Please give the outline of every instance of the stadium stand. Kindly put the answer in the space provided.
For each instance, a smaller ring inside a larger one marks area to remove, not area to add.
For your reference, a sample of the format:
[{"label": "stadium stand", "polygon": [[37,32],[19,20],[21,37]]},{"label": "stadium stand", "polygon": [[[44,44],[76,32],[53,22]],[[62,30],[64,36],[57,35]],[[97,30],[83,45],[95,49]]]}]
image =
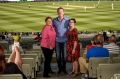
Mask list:
[{"label": "stadium stand", "polygon": [[99,64],[104,63],[109,63],[109,57],[102,57],[98,58],[97,56],[97,58],[93,57],[91,59],[90,57],[89,64],[88,68],[90,69],[88,69],[89,73],[89,77],[92,78],[97,78],[97,68]]},{"label": "stadium stand", "polygon": [[20,74],[3,74],[5,75],[0,75],[0,79],[22,79],[22,75]]},{"label": "stadium stand", "polygon": [[120,73],[120,63],[115,63],[117,64],[99,64],[97,70],[97,79],[111,79],[114,74],[116,73]]},{"label": "stadium stand", "polygon": [[120,79],[120,73],[118,74],[114,74],[113,79]]}]

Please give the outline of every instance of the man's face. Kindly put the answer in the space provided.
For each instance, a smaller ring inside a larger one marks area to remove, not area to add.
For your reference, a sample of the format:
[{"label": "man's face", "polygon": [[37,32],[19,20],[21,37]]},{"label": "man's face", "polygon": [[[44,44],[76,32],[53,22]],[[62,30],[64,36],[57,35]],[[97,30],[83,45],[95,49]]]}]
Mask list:
[{"label": "man's face", "polygon": [[63,17],[64,15],[64,10],[63,9],[59,9],[58,11],[58,15],[59,17]]},{"label": "man's face", "polygon": [[97,36],[97,40],[104,41],[104,37],[102,35],[98,35],[100,36]]}]

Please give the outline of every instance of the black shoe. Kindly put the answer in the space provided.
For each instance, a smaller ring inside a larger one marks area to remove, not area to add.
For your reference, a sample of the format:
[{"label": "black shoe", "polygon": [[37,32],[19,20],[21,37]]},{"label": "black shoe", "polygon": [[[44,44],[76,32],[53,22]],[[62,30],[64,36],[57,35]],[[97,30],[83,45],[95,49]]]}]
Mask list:
[{"label": "black shoe", "polygon": [[43,77],[47,77],[48,78],[52,76],[47,75],[43,75]]},{"label": "black shoe", "polygon": [[54,74],[56,72],[50,71],[51,74]]},{"label": "black shoe", "polygon": [[62,71],[64,72],[62,73],[67,74],[67,71],[65,70]]},{"label": "black shoe", "polygon": [[61,71],[59,69],[58,74],[61,74]]}]

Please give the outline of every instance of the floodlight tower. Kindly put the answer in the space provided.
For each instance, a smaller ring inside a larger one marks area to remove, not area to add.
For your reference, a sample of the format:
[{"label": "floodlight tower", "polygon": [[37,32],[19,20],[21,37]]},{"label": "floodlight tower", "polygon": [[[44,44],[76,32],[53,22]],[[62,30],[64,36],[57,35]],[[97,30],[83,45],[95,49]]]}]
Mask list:
[{"label": "floodlight tower", "polygon": [[96,7],[97,9],[100,3],[100,0],[99,0],[97,4],[96,3]]},{"label": "floodlight tower", "polygon": [[67,6],[69,6],[69,3],[67,3]]},{"label": "floodlight tower", "polygon": [[111,7],[113,11],[114,9],[114,4],[112,2]]}]

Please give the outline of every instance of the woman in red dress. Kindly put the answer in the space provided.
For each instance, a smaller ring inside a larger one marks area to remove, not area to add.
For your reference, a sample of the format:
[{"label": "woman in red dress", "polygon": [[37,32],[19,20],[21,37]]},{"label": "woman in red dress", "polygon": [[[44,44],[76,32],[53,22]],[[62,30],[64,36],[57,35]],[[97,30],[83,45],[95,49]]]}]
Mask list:
[{"label": "woman in red dress", "polygon": [[72,73],[71,71],[70,75],[77,76],[78,74],[78,60],[80,53],[79,55],[80,51],[80,46],[78,40],[78,32],[76,28],[75,27],[76,20],[74,19],[70,19],[69,22],[69,29],[67,33],[67,60],[72,62]]}]

